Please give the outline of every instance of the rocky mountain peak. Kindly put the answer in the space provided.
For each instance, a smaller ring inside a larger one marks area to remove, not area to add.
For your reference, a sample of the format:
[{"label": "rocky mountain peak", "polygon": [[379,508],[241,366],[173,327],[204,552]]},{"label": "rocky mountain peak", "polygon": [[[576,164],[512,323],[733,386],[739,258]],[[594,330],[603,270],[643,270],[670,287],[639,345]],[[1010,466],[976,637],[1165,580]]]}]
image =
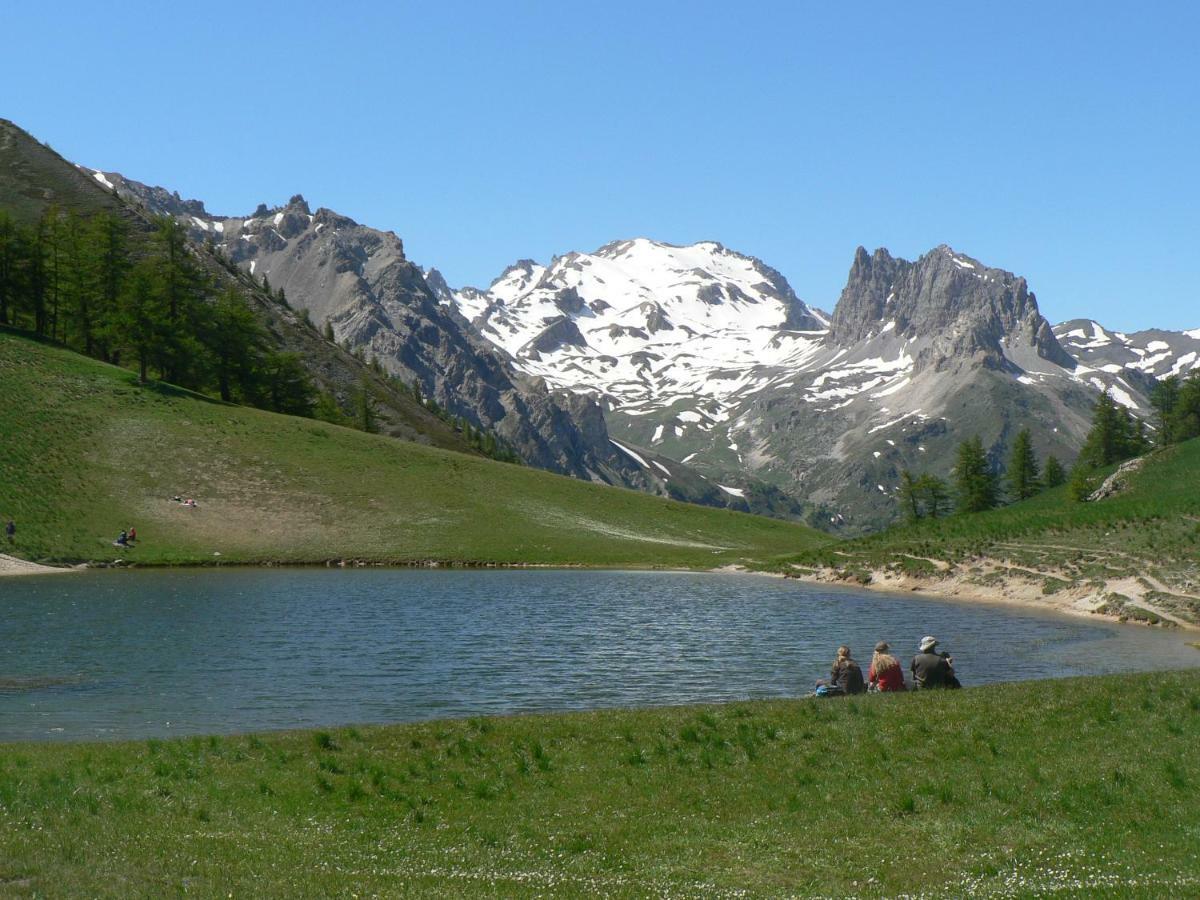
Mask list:
[{"label": "rocky mountain peak", "polygon": [[1028,353],[1059,366],[1073,368],[1073,360],[1059,345],[1048,322],[1040,314],[1035,297],[1024,278],[1004,270],[991,268],[943,243],[913,262],[894,257],[882,247],[869,254],[863,246],[857,249],[845,287],[835,309],[827,342],[845,347],[890,331],[897,338],[919,342],[918,369],[928,366],[942,368],[957,361],[973,360],[988,367],[1000,367]]}]

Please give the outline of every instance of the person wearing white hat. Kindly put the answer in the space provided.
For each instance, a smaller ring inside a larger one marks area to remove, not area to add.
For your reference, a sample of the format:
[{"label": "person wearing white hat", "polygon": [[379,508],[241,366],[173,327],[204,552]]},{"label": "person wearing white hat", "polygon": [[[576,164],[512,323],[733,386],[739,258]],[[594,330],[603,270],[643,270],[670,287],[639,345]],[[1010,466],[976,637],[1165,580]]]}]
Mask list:
[{"label": "person wearing white hat", "polygon": [[910,667],[915,690],[961,687],[954,672],[952,658],[947,654],[935,652],[938,642],[934,636],[928,635],[920,640],[918,654],[913,657]]}]

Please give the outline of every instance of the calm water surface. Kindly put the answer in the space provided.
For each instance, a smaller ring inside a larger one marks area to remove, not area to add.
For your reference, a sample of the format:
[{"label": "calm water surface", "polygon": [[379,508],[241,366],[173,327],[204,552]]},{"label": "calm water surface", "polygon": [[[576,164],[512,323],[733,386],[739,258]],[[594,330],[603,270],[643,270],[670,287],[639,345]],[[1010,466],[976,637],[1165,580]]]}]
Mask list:
[{"label": "calm water surface", "polygon": [[865,663],[876,640],[888,639],[906,662],[921,634],[934,633],[954,656],[963,683],[1196,666],[1200,660],[1187,635],[989,605],[971,605],[807,585],[765,577],[661,572],[331,570],[192,570],[0,579],[0,740],[124,738],[320,726],[356,722],[394,722],[466,715],[796,696],[827,672],[835,647],[845,641]]}]

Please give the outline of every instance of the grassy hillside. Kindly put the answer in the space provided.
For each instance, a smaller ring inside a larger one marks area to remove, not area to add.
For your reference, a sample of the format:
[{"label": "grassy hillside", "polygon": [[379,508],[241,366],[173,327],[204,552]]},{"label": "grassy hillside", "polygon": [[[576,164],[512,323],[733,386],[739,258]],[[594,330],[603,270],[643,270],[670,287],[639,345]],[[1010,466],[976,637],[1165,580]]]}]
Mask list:
[{"label": "grassy hillside", "polygon": [[[462,436],[402,391],[345,350],[327,341],[293,310],[275,300],[245,272],[231,271],[209,247],[193,246],[196,262],[219,291],[231,287],[242,296],[265,330],[272,349],[299,353],[315,385],[334,396],[345,411],[352,409],[354,394],[365,385],[376,404],[380,430],[395,437],[444,448],[472,452]],[[9,213],[17,223],[32,225],[53,203],[61,212],[87,217],[104,212],[116,214],[128,224],[135,257],[147,252],[154,226],[150,213],[128,203],[90,176],[8,120],[0,118],[0,209]]]},{"label": "grassy hillside", "polygon": [[472,720],[271,735],[129,743],[0,747],[0,892],[11,895],[152,896],[181,893],[209,896],[585,896],[845,896],[1195,896],[1199,890],[1200,671],[1006,685],[966,691],[881,695],[830,701],[773,701],[717,706]]},{"label": "grassy hillside", "polygon": [[[881,569],[915,576],[942,577],[961,576],[985,586],[1014,578],[1038,579],[1046,595],[1088,586],[1103,594],[1114,594],[1106,600],[1116,613],[1151,619],[1162,614],[1200,624],[1200,439],[1151,453],[1141,470],[1129,476],[1125,490],[1104,500],[1083,503],[1071,502],[1064,486],[1015,504],[987,512],[922,521],[849,542],[806,551],[778,562],[785,571],[828,568],[851,580],[862,580]],[[1157,610],[1151,617],[1139,616],[1139,610]],[[1115,584],[1125,593],[1113,593]]]},{"label": "grassy hillside", "polygon": [[[712,566],[750,556],[775,555],[823,543],[827,538],[803,526],[653,498],[636,492],[593,485],[533,470],[365,434],[319,422],[218,403],[168,386],[140,386],[134,374],[0,330],[0,440],[0,516],[14,516],[19,528],[15,553],[28,558],[53,561],[126,559],[143,564],[270,561],[307,562],[346,558],[394,562],[432,560],[475,562],[623,565]],[[131,524],[138,528],[138,547],[124,553],[110,544],[119,531]],[[186,509],[169,499],[176,495],[196,498],[199,509]]]}]

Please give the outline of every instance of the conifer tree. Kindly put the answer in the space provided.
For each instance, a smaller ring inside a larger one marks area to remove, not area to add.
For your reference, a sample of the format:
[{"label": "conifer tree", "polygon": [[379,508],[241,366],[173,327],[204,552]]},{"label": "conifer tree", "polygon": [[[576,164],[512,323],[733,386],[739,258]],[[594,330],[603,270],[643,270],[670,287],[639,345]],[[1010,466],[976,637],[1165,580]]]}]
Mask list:
[{"label": "conifer tree", "polygon": [[257,399],[259,391],[259,375],[266,335],[256,317],[233,288],[228,288],[217,299],[213,305],[204,337],[204,343],[212,358],[212,367],[221,400],[232,401],[236,387],[240,399],[252,401]]},{"label": "conifer tree", "polygon": [[148,381],[148,372],[151,362],[160,362],[167,342],[164,295],[160,288],[154,263],[150,260],[144,260],[132,270],[118,299],[118,307],[109,318],[115,342],[133,353],[138,361],[140,382]]},{"label": "conifer tree", "polygon": [[1062,465],[1056,457],[1052,455],[1046,459],[1045,470],[1043,476],[1044,486],[1048,489],[1060,486],[1066,481],[1067,476]]},{"label": "conifer tree", "polygon": [[7,210],[0,209],[0,325],[9,324],[11,312],[16,300],[21,251],[19,232]]},{"label": "conifer tree", "polygon": [[945,480],[925,472],[916,482],[916,488],[918,495],[922,502],[924,515],[936,519],[948,511],[949,495],[948,487]]},{"label": "conifer tree", "polygon": [[1084,502],[1094,489],[1094,482],[1090,473],[1094,470],[1085,463],[1078,460],[1071,470],[1067,491],[1070,498],[1077,502]]},{"label": "conifer tree", "polygon": [[1011,451],[1007,474],[1009,496],[1013,500],[1022,500],[1034,496],[1040,489],[1038,464],[1034,453],[1031,432],[1027,428],[1021,430],[1014,441]]},{"label": "conifer tree", "polygon": [[360,381],[355,397],[356,424],[359,429],[368,433],[373,433],[377,430],[375,402],[370,390],[370,385],[364,376]]},{"label": "conifer tree", "polygon": [[997,502],[997,480],[988,462],[980,437],[977,435],[959,445],[955,470],[955,481],[957,508],[960,513],[976,512],[994,508]]}]

